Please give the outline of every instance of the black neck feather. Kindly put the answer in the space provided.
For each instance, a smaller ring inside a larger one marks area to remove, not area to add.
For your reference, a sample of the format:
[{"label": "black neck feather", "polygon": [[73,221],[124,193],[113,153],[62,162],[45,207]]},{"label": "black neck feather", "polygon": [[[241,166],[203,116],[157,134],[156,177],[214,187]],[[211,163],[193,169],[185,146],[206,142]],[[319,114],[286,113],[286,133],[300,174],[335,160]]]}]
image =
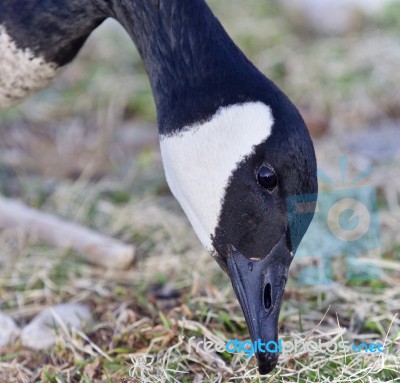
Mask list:
[{"label": "black neck feather", "polygon": [[142,57],[149,76],[157,108],[160,134],[169,134],[200,121],[209,119],[219,107],[249,101],[263,101],[272,107],[277,100],[276,87],[253,66],[229,37],[204,0],[15,0],[11,2],[0,1],[0,24],[4,25],[19,48],[29,48],[35,55],[44,57],[48,61],[62,67],[73,59],[90,33],[107,17],[113,17],[123,25],[132,38]]},{"label": "black neck feather", "polygon": [[0,25],[4,26],[18,48],[23,49],[29,49],[34,55],[43,57],[46,61],[54,63],[58,66],[62,66],[70,62],[76,55],[89,35],[106,17],[96,4],[91,1],[73,0],[14,0],[10,1],[2,0],[0,4]]},{"label": "black neck feather", "polygon": [[261,94],[265,92],[265,79],[232,41],[207,5],[204,0],[122,0],[113,2],[112,11],[115,18],[123,24],[133,39],[144,61],[150,80],[157,107],[160,133],[168,134],[199,121],[207,119],[213,115],[220,106],[253,100],[260,100]]}]

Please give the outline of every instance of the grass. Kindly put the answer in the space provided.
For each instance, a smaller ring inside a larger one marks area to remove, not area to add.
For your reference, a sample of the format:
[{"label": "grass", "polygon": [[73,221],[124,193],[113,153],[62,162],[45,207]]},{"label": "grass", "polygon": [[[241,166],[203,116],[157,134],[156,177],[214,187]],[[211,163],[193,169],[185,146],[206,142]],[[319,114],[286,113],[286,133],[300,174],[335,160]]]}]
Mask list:
[{"label": "grass", "polygon": [[85,263],[79,254],[51,248],[16,230],[5,230],[0,233],[0,308],[23,325],[44,308],[62,302],[82,302],[91,306],[96,324],[82,332],[61,333],[55,348],[40,352],[29,350],[16,343],[0,351],[0,382],[73,382],[393,382],[399,377],[400,325],[398,315],[400,304],[400,233],[399,183],[396,178],[400,160],[398,156],[384,162],[372,162],[346,147],[347,132],[358,133],[400,118],[398,27],[392,5],[354,31],[343,36],[325,36],[304,30],[291,21],[275,2],[233,0],[228,3],[213,1],[212,6],[229,32],[255,63],[292,97],[296,104],[329,122],[331,131],[315,143],[320,168],[336,179],[340,178],[338,162],[341,156],[347,155],[349,180],[355,177],[369,165],[374,171],[361,186],[370,185],[377,189],[382,247],[380,253],[368,258],[381,267],[380,279],[373,281],[348,281],[340,262],[336,260],[332,284],[307,286],[301,283],[302,259],[293,267],[280,318],[281,336],[284,340],[298,339],[337,343],[346,339],[352,344],[383,342],[385,353],[301,352],[281,358],[277,369],[268,378],[259,378],[253,358],[247,359],[244,355],[189,349],[189,338],[217,342],[248,338],[247,328],[228,279],[200,245],[182,212],[167,189],[157,144],[154,106],[146,76],[137,53],[126,35],[114,25],[106,25],[92,36],[77,59],[51,87],[14,108],[0,114],[0,190],[2,194],[23,200],[31,205],[86,225],[137,246],[137,262],[131,269],[124,271],[107,270]]}]

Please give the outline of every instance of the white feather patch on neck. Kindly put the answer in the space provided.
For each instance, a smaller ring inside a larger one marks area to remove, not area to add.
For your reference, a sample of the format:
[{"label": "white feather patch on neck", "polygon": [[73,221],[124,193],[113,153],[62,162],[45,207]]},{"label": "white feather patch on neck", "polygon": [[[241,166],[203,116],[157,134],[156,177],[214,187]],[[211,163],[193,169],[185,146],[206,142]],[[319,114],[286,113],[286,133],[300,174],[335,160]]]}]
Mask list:
[{"label": "white feather patch on neck", "polygon": [[266,140],[270,136],[273,123],[273,117],[270,107],[260,102],[249,102],[220,108],[214,116],[207,122],[192,125],[171,136],[161,136],[160,141],[161,150],[167,181],[172,192],[181,205],[192,225],[201,242],[209,251],[213,250],[211,237],[215,232],[229,179],[241,161],[247,156],[254,152],[255,146]]},{"label": "white feather patch on neck", "polygon": [[56,64],[47,62],[41,57],[37,57],[28,49],[23,50],[18,48],[7,33],[5,27],[0,24],[0,109],[7,107],[11,105],[44,87],[55,77],[58,72]]}]

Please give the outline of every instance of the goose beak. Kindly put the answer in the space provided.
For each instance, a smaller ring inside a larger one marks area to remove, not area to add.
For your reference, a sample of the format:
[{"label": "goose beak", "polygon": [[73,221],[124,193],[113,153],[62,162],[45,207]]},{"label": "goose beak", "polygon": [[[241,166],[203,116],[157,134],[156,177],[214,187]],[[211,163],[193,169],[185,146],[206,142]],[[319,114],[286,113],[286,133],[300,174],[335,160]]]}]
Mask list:
[{"label": "goose beak", "polygon": [[[279,354],[275,352],[268,352],[264,346],[269,342],[278,342],[278,321],[284,289],[287,281],[289,267],[293,256],[287,245],[285,234],[268,254],[260,260],[252,260],[245,257],[232,246],[230,255],[227,262],[230,277],[236,295],[239,301],[247,323],[253,345],[257,342],[258,349],[255,353],[258,360],[259,374],[266,374],[274,369],[278,361]],[[270,344],[267,348],[272,351],[278,351]]]}]

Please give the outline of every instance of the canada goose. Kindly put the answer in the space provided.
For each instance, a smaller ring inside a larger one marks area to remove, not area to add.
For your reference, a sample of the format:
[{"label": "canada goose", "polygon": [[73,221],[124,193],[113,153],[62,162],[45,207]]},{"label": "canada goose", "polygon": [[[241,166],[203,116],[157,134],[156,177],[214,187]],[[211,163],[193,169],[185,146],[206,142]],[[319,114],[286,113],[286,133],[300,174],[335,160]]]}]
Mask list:
[{"label": "canada goose", "polygon": [[[278,319],[289,267],[297,247],[311,220],[314,209],[308,214],[288,214],[287,199],[296,195],[301,202],[304,196],[317,193],[316,162],[313,145],[304,122],[296,108],[279,88],[256,69],[229,37],[204,0],[126,0],[56,1],[15,0],[12,4],[0,3],[0,106],[5,107],[46,85],[75,56],[90,33],[107,17],[113,17],[123,25],[137,46],[148,73],[157,109],[161,151],[167,180],[172,192],[183,208],[200,240],[230,278],[246,319],[252,340],[278,341]],[[270,372],[277,364],[278,354],[258,351],[259,372],[263,374]]]}]

